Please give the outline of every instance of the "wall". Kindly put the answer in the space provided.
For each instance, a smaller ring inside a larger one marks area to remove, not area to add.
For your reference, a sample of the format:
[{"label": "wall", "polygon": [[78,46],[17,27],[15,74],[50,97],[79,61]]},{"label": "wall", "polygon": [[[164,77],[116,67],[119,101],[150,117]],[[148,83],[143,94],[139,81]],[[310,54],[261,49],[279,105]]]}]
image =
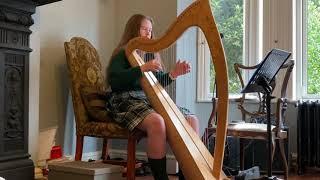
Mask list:
[{"label": "wall", "polygon": [[116,0],[115,28],[116,26],[115,37],[117,43],[120,39],[127,21],[133,14],[143,14],[152,17],[155,23],[154,28],[155,35],[158,37],[165,32],[167,28],[171,23],[176,16],[177,12],[177,5],[176,1],[168,0],[157,1],[143,0],[136,1],[128,0]]},{"label": "wall", "polygon": [[[176,91],[177,89],[176,98],[176,104],[180,106],[188,109],[194,113],[196,106],[195,102],[196,100],[196,85],[197,75],[196,71],[197,63],[197,27],[189,27],[184,33],[177,41],[177,51],[176,56],[178,60],[180,59],[188,61],[191,65],[192,70],[189,74],[179,77],[176,81]],[[177,11],[178,15],[190,5],[194,1],[190,0],[178,0],[178,6]]]},{"label": "wall", "polygon": [[[292,17],[292,9],[293,5],[291,0],[284,0],[280,1],[276,0],[272,0],[268,1],[263,1],[264,10],[263,15],[264,22],[263,25],[263,54],[265,54],[271,50],[271,49],[276,48],[285,50],[289,52],[293,52],[293,46],[292,42],[293,32],[292,26],[293,21]],[[288,85],[289,90],[296,86],[295,85],[293,79],[295,78],[291,78]],[[288,91],[288,97],[293,97],[293,91]],[[292,71],[295,72],[295,69]],[[290,57],[291,59],[294,57]]]},{"label": "wall", "polygon": [[[277,48],[285,50],[289,52],[293,53],[293,28],[293,4],[291,0],[284,0],[280,1],[274,0],[268,1],[263,1],[264,8],[263,17],[264,15],[263,34],[263,52],[264,54],[273,48]],[[297,110],[293,101],[288,107],[287,114],[287,124],[289,127],[289,144],[290,152],[297,152],[296,131]],[[296,80],[295,81],[296,76],[294,72],[296,72],[296,66],[295,66],[288,84],[288,89],[287,94],[289,98],[294,98],[294,91]],[[296,65],[299,59],[294,59]],[[280,92],[279,88],[274,90]],[[292,55],[289,59],[293,59]],[[284,76],[284,73],[280,74],[280,75]]]},{"label": "wall", "polygon": [[[66,64],[64,48],[64,42],[69,40],[75,36],[80,36],[89,40],[98,50],[103,67],[105,67],[111,53],[111,50],[114,45],[113,35],[115,31],[114,26],[115,22],[114,13],[114,0],[64,0],[59,2],[39,7],[40,17],[40,61],[40,86],[39,127],[40,131],[48,128],[59,127],[57,134],[56,144],[62,145],[65,137],[67,141],[72,142],[74,141],[69,139],[73,129],[65,129],[66,113],[71,106],[67,107],[69,87],[68,76],[66,69]],[[84,152],[96,151],[99,148],[97,142],[91,139],[85,139],[85,147]],[[72,144],[68,144],[69,146],[64,149],[66,154],[71,154],[74,150]],[[73,121],[73,117],[69,115],[68,121]]]},{"label": "wall", "polygon": [[31,155],[32,160],[37,160],[38,145],[39,113],[39,97],[40,75],[40,31],[39,33],[40,27],[40,16],[39,9],[36,9],[36,13],[32,17],[34,20],[34,24],[30,28],[33,33],[31,34],[30,39],[30,47],[34,50],[30,53],[29,74],[29,144],[28,151]]}]

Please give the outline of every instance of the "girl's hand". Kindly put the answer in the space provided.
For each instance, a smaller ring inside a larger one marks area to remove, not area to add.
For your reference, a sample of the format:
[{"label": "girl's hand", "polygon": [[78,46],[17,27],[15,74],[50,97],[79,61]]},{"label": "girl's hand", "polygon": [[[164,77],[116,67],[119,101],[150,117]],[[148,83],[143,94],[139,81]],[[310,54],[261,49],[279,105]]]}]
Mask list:
[{"label": "girl's hand", "polygon": [[140,67],[142,72],[152,71],[155,72],[160,71],[162,70],[162,66],[160,62],[158,61],[160,60],[153,59],[155,60],[151,60],[146,63]]},{"label": "girl's hand", "polygon": [[178,76],[186,74],[190,72],[191,70],[191,64],[185,61],[178,60],[176,63],[175,67],[170,73],[170,74],[173,78],[177,78]]}]

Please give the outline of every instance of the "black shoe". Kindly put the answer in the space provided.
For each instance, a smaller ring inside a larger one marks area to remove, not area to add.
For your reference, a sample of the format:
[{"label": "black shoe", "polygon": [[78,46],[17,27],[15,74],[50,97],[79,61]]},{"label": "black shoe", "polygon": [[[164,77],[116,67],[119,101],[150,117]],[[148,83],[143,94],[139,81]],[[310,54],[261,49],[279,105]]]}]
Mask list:
[{"label": "black shoe", "polygon": [[165,157],[161,159],[154,159],[148,158],[148,159],[153,176],[155,180],[169,180],[166,170],[166,157]]},{"label": "black shoe", "polygon": [[181,169],[179,168],[178,176],[179,180],[185,180],[185,178],[183,174]]}]

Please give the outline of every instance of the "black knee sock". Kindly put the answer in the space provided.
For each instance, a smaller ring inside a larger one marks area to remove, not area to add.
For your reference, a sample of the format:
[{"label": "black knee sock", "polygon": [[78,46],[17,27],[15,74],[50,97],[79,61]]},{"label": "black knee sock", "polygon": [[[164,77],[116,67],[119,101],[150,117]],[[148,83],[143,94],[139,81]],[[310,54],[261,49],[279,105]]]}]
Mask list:
[{"label": "black knee sock", "polygon": [[184,176],[181,169],[179,167],[179,171],[178,174],[179,180],[185,180]]},{"label": "black knee sock", "polygon": [[150,162],[150,166],[154,179],[157,180],[169,180],[168,177],[166,170],[166,157],[161,158],[163,159],[154,159],[148,158],[149,164]]}]

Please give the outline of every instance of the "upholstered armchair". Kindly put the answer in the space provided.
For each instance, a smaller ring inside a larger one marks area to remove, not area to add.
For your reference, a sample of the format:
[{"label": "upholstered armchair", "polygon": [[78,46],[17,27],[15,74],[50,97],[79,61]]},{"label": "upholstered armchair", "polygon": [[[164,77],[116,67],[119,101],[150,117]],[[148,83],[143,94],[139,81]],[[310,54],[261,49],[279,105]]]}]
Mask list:
[{"label": "upholstered armchair", "polygon": [[75,160],[81,160],[83,146],[84,136],[90,136],[104,139],[103,144],[102,157],[106,163],[119,164],[116,162],[108,161],[106,160],[108,155],[107,149],[108,139],[128,139],[127,163],[123,164],[127,166],[127,179],[131,180],[135,178],[135,148],[137,140],[142,136],[141,132],[128,132],[128,130],[121,127],[113,121],[108,114],[108,111],[105,104],[107,99],[106,84],[104,77],[102,73],[102,69],[98,54],[95,48],[86,39],[79,37],[74,37],[69,42],[65,42],[65,48],[67,64],[69,72],[69,76],[71,81],[71,86],[72,98],[76,124],[76,149]]}]

